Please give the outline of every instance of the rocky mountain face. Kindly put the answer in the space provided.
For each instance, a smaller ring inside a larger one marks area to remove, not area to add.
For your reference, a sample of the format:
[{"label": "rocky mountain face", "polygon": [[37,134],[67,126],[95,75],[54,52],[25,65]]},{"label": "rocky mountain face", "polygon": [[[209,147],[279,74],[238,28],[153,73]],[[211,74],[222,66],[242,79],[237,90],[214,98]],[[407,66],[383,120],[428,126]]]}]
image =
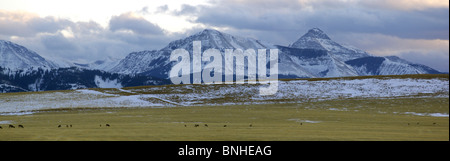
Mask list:
[{"label": "rocky mountain face", "polygon": [[36,53],[36,52],[29,50],[23,46],[13,43],[9,41],[0,40],[0,66],[5,68],[16,69],[24,69],[32,67],[51,68],[59,67],[57,65],[53,63],[48,61]]},{"label": "rocky mountain face", "polygon": [[211,48],[220,50],[222,55],[223,55],[225,49],[276,49],[274,45],[261,41],[249,38],[239,37],[220,32],[216,30],[205,29],[203,31],[183,39],[170,42],[167,46],[159,50],[135,52],[131,53],[125,58],[115,67],[109,72],[114,72],[128,74],[140,74],[149,75],[161,78],[169,78],[169,72],[175,63],[169,60],[172,51],[176,49],[184,49],[189,52],[192,58],[193,46],[193,41],[201,41],[201,48],[202,52]]}]

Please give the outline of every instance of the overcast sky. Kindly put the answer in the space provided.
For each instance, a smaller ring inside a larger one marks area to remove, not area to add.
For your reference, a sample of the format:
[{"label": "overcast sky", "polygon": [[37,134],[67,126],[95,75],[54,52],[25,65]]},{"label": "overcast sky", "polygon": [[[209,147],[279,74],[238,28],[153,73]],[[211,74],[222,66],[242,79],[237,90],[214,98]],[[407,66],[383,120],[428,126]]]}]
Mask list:
[{"label": "overcast sky", "polygon": [[154,1],[134,0],[38,0],[0,0],[0,39],[15,42],[35,51],[46,58],[57,59],[65,59],[82,63],[87,63],[107,58],[123,58],[131,52],[135,51],[161,49],[171,41],[186,37],[207,28],[216,29],[223,32],[244,37],[250,37],[281,45],[288,45],[294,42],[311,28],[318,27],[327,33],[329,37],[339,43],[351,45],[378,56],[396,55],[412,62],[424,64],[444,72],[449,72],[449,1],[445,0],[309,0],[179,0]]}]

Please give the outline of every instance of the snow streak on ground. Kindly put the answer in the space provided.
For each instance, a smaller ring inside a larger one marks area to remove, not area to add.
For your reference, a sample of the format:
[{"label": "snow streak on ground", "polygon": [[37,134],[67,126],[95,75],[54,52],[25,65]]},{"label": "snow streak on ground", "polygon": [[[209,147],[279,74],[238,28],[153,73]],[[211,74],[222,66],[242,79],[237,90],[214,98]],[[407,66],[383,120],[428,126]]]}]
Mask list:
[{"label": "snow streak on ground", "polygon": [[[60,91],[56,92],[5,94],[0,95],[0,114],[4,114],[39,110],[69,108],[137,107],[162,107],[185,106],[200,105],[198,106],[211,105],[231,105],[254,104],[283,103],[299,103],[309,101],[317,101],[334,99],[353,98],[383,98],[406,97],[438,97],[449,98],[449,81],[446,79],[410,79],[370,79],[336,80],[312,81],[305,80],[279,81],[279,86],[278,91],[275,95],[269,96],[260,96],[258,92],[260,87],[264,87],[268,85],[253,84],[209,85],[183,85],[153,86],[136,88],[114,89],[86,89],[67,91]],[[439,116],[446,115],[448,118],[448,114],[439,114]]]}]

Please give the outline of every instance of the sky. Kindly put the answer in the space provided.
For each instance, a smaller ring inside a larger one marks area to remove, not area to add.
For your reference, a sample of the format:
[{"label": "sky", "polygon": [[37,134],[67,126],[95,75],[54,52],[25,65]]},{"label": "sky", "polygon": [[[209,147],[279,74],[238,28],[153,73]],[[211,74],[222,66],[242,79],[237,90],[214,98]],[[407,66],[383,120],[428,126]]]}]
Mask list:
[{"label": "sky", "polygon": [[216,29],[223,32],[244,37],[249,37],[280,45],[288,45],[294,42],[310,29],[316,27],[320,28],[332,39],[339,43],[354,46],[376,56],[395,55],[414,63],[424,64],[443,72],[449,72],[449,1],[445,0],[292,0],[167,0],[163,1],[125,0],[0,0],[0,39],[7,40],[20,44],[51,60],[66,60],[82,63],[89,63],[97,60],[112,59],[122,59],[130,53],[136,51],[161,49],[172,41],[186,37],[207,28]]}]

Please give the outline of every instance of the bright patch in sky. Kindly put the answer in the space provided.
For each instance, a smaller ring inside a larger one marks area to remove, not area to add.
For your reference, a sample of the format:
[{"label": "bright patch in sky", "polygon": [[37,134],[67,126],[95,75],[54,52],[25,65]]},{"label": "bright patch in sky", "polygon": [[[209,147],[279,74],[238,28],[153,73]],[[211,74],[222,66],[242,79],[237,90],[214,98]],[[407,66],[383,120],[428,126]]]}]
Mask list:
[{"label": "bright patch in sky", "polygon": [[78,0],[74,1],[48,0],[2,0],[0,3],[0,10],[17,11],[21,11],[38,14],[40,17],[55,16],[53,17],[68,19],[74,21],[94,21],[100,24],[104,27],[107,27],[112,16],[116,16],[130,11],[139,13],[147,20],[158,25],[167,31],[172,32],[179,32],[186,28],[192,27],[194,25],[186,20],[186,16],[177,16],[173,15],[168,12],[157,12],[161,6],[167,6],[169,10],[180,10],[183,4],[188,4],[193,6],[200,5],[208,5],[207,0],[176,0],[154,1],[133,0],[125,1],[95,0]]}]

